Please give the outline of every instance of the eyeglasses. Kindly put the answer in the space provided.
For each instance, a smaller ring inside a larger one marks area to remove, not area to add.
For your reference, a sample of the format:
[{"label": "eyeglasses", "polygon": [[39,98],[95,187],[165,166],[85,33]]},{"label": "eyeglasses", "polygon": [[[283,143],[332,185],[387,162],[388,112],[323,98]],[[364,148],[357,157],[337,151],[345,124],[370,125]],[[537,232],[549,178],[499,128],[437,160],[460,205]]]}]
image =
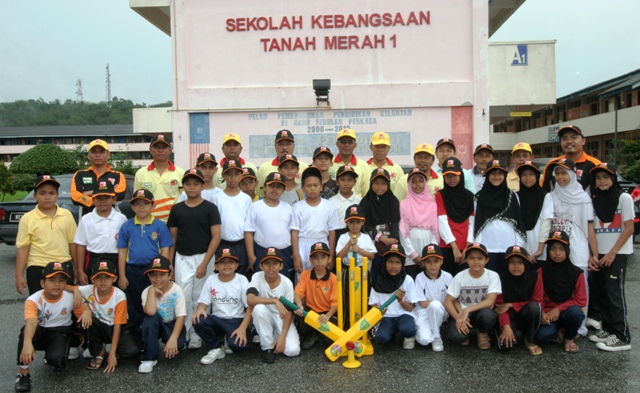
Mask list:
[{"label": "eyeglasses", "polygon": [[351,145],[356,143],[356,141],[350,138],[342,138],[338,140],[338,143],[345,145]]}]

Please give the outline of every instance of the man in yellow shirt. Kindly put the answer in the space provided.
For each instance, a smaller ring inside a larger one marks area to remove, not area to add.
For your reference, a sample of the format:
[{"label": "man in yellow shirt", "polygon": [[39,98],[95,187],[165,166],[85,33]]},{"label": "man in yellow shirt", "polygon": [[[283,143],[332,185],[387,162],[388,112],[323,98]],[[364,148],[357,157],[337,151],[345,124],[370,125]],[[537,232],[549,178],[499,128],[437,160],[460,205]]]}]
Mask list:
[{"label": "man in yellow shirt", "polygon": [[[370,149],[373,155],[367,162],[369,166],[369,175],[374,169],[383,168],[389,172],[391,184],[391,190],[393,192],[398,181],[404,174],[403,170],[399,165],[394,163],[387,157],[391,147],[391,143],[390,136],[384,132],[375,132],[371,138]],[[366,187],[363,191],[363,195],[365,195],[369,189],[370,182],[369,180],[369,176],[366,176]]]},{"label": "man in yellow shirt", "polygon": [[358,175],[353,191],[357,195],[363,197],[365,193],[362,191],[368,188],[369,178],[371,171],[367,163],[363,160],[357,158],[353,153],[357,147],[357,140],[355,131],[351,129],[346,128],[338,132],[336,143],[338,152],[334,158],[332,167],[328,170],[331,176],[335,180],[338,168],[344,165],[349,165]]},{"label": "man in yellow shirt", "polygon": [[176,166],[169,160],[172,149],[171,141],[162,135],[158,135],[151,143],[149,149],[153,159],[152,163],[146,167],[141,167],[135,175],[134,190],[143,189],[151,191],[155,199],[154,208],[152,212],[154,217],[161,220],[166,223],[171,209],[178,199],[181,192],[181,180],[185,170]]},{"label": "man in yellow shirt", "polygon": [[[275,139],[274,147],[276,152],[276,157],[270,162],[266,162],[260,165],[258,172],[258,185],[256,191],[260,197],[264,197],[264,183],[268,175],[273,172],[278,172],[279,162],[278,157],[282,157],[284,155],[293,155],[295,150],[295,142],[294,137],[289,130],[284,129],[277,132]],[[299,171],[296,177],[296,183],[300,183],[300,174],[309,166],[303,162],[299,162]]]},{"label": "man in yellow shirt", "polygon": [[[428,180],[429,190],[433,196],[438,190],[443,188],[443,177],[435,172],[432,168],[435,160],[435,152],[433,146],[426,143],[417,145],[414,154],[414,161],[415,167],[425,173]],[[403,174],[398,181],[393,192],[397,199],[401,201],[407,196],[407,190],[408,174]]]},{"label": "man in yellow shirt", "polygon": [[511,167],[508,173],[506,179],[508,188],[515,191],[519,191],[519,177],[516,170],[518,166],[522,165],[527,161],[533,161],[534,157],[531,148],[529,144],[524,142],[520,142],[513,146],[512,150]]},{"label": "man in yellow shirt", "polygon": [[[221,149],[224,156],[219,163],[221,168],[227,160],[235,160],[239,162],[243,168],[251,168],[256,173],[258,172],[257,168],[254,164],[247,161],[240,156],[243,150],[241,138],[237,133],[229,133],[223,136],[222,148]],[[220,172],[214,176],[214,186],[223,190],[225,189],[225,184]]]}]

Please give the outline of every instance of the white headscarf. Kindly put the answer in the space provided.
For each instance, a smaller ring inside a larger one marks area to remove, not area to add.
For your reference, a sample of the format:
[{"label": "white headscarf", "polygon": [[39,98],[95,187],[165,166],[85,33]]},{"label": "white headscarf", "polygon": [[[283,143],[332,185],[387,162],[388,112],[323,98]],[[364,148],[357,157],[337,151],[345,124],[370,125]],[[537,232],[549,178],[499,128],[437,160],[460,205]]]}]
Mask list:
[{"label": "white headscarf", "polygon": [[[585,215],[579,213],[575,215],[576,211],[582,211],[582,208],[590,208],[591,203],[591,199],[578,181],[574,171],[563,168],[570,175],[570,182],[565,186],[561,186],[556,182],[554,190],[551,193],[553,201],[555,215],[559,218],[565,220],[569,220],[578,225],[584,234],[588,234],[588,221]],[[577,205],[588,205],[586,206],[579,206],[581,209],[576,209]],[[554,171],[554,175],[557,168]]]}]

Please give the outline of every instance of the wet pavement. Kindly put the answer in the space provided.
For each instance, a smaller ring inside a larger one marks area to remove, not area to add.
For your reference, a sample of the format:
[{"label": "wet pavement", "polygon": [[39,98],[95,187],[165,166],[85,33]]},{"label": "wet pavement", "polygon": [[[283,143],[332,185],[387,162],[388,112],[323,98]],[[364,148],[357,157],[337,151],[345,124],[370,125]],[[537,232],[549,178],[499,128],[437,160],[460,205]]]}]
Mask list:
[{"label": "wet pavement", "polygon": [[[495,350],[495,338],[491,351],[479,351],[473,340],[467,349],[449,343],[445,338],[445,352],[435,353],[430,348],[417,345],[414,350],[403,350],[400,338],[387,346],[375,345],[375,355],[361,358],[362,367],[350,370],[342,367],[342,359],[331,363],[324,355],[324,346],[319,345],[295,358],[278,356],[274,364],[262,364],[259,347],[251,347],[245,354],[231,354],[209,366],[200,365],[199,359],[207,353],[206,349],[183,351],[174,360],[160,359],[151,374],[137,374],[138,362],[133,360],[121,360],[115,373],[110,374],[85,369],[88,360],[81,359],[70,361],[64,373],[53,373],[43,362],[43,354],[39,351],[31,371],[33,392],[87,392],[91,391],[172,392],[231,391],[254,392],[276,391],[333,392],[420,392],[434,390],[441,392],[528,392],[532,391],[597,392],[640,392],[640,346],[626,352],[610,353],[600,351],[586,339],[578,340],[582,352],[568,355],[559,344],[544,345],[542,356],[532,357],[522,346],[506,352]],[[0,244],[0,263],[4,274],[0,275],[0,321],[2,328],[0,339],[0,392],[13,392],[18,332],[23,323],[23,297],[15,292],[14,279],[15,248]],[[637,338],[640,325],[640,270],[637,257],[630,258],[626,289],[632,338]]]}]

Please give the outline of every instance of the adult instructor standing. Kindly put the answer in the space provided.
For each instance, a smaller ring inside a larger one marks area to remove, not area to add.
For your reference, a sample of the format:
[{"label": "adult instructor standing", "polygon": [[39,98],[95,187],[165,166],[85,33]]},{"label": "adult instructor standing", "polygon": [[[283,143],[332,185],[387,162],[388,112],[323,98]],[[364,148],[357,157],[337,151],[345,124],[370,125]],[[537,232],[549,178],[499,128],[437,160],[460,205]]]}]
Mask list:
[{"label": "adult instructor standing", "polygon": [[[279,162],[278,157],[282,157],[284,155],[293,155],[295,150],[295,141],[293,136],[289,130],[283,129],[276,133],[274,145],[276,156],[271,162],[266,162],[260,165],[258,172],[258,185],[256,191],[260,197],[264,197],[264,183],[268,175],[273,172],[278,172]],[[299,170],[296,176],[296,182],[300,184],[300,174],[309,166],[303,162],[299,162]]]},{"label": "adult instructor standing", "polygon": [[172,149],[171,141],[162,135],[159,135],[151,142],[149,151],[154,161],[146,167],[141,168],[136,172],[134,186],[135,190],[142,189],[149,190],[153,195],[155,199],[154,208],[152,212],[154,217],[163,221],[166,223],[171,209],[178,199],[181,191],[181,181],[184,173],[184,169],[174,165],[169,159]]}]

